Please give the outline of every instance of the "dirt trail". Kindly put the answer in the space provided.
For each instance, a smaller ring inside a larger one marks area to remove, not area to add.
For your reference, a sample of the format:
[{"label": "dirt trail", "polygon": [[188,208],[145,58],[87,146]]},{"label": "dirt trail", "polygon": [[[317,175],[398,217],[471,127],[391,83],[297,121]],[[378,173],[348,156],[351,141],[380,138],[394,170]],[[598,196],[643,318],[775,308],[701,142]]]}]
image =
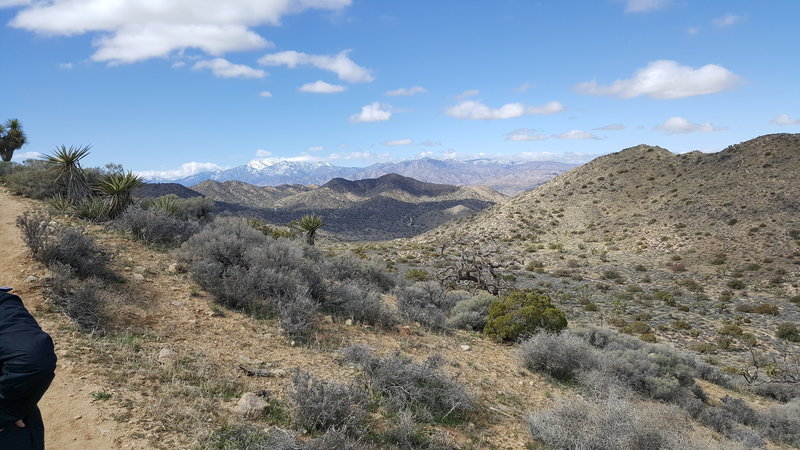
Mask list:
[{"label": "dirt trail", "polygon": [[13,197],[0,188],[0,268],[0,285],[14,287],[14,293],[20,296],[37,319],[44,330],[53,336],[60,361],[56,373],[56,378],[39,405],[43,413],[46,429],[46,448],[62,450],[83,450],[125,448],[147,448],[143,442],[122,437],[124,425],[116,422],[111,418],[112,409],[92,400],[91,393],[103,389],[86,376],[77,374],[72,362],[63,359],[63,350],[59,350],[59,338],[65,333],[58,330],[58,324],[39,313],[46,306],[36,282],[26,281],[30,275],[41,276],[28,254],[15,223],[16,218],[33,205],[26,200]]}]

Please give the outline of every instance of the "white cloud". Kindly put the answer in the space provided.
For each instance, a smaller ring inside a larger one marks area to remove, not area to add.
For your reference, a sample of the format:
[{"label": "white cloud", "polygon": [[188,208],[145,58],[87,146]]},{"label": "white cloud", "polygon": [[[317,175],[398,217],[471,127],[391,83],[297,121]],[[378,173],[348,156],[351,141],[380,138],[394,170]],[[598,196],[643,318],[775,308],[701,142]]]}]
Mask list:
[{"label": "white cloud", "polygon": [[383,145],[388,146],[404,146],[409,145],[413,143],[413,139],[399,139],[397,140],[392,140],[384,142]]},{"label": "white cloud", "polygon": [[295,51],[287,51],[266,55],[258,60],[259,64],[270,66],[286,66],[289,68],[295,68],[304,65],[310,65],[322,70],[326,70],[334,73],[342,80],[350,83],[369,82],[374,80],[371,71],[360,66],[351,60],[348,56],[351,50],[345,50],[335,55],[311,55]]},{"label": "white cloud", "polygon": [[479,95],[480,91],[476,89],[469,89],[471,90],[466,90],[456,96],[457,99],[463,99]]},{"label": "white cloud", "polygon": [[319,80],[312,83],[308,83],[304,84],[297,89],[302,92],[315,93],[337,93],[346,90],[344,86],[332,84]]},{"label": "white cloud", "polygon": [[413,86],[409,88],[401,88],[393,90],[386,91],[384,95],[391,96],[409,96],[422,93],[428,93],[428,90],[421,86]]},{"label": "white cloud", "polygon": [[73,69],[73,64],[71,63],[61,63],[57,66],[61,69],[65,70],[69,70]]},{"label": "white cloud", "polygon": [[582,164],[596,158],[599,154],[588,154],[572,152],[559,153],[547,152],[524,152],[514,155],[514,159],[526,161],[556,161],[568,163]]},{"label": "white cloud", "polygon": [[665,8],[671,4],[671,0],[627,0],[626,12],[635,12],[633,13],[642,12],[647,12]]},{"label": "white cloud", "polygon": [[693,27],[688,27],[686,31],[688,35],[696,35],[700,33],[701,29],[701,27],[697,26],[691,26]]},{"label": "white cloud", "polygon": [[517,92],[525,92],[534,86],[532,83],[525,81],[527,82],[524,82],[519,86],[514,89]]},{"label": "white cloud", "polygon": [[593,130],[614,131],[624,130],[627,127],[623,124],[610,124],[601,127],[595,128]]},{"label": "white cloud", "polygon": [[246,65],[238,64],[234,64],[223,58],[216,58],[211,60],[202,60],[195,63],[191,70],[210,69],[216,77],[225,78],[263,78],[267,74],[262,70],[253,68]]},{"label": "white cloud", "polygon": [[261,91],[260,93],[259,91],[259,96],[266,98],[270,98],[273,96],[271,92],[269,91]]},{"label": "white cloud", "polygon": [[422,146],[428,147],[441,146],[443,142],[439,141],[435,141],[427,140],[421,143]]},{"label": "white cloud", "polygon": [[460,119],[485,120],[492,120],[516,118],[526,115],[531,115],[554,114],[562,111],[565,109],[561,103],[554,101],[548,103],[540,106],[526,106],[520,103],[509,103],[495,109],[490,108],[483,104],[477,101],[463,101],[457,105],[445,109],[445,113],[450,116]]},{"label": "white cloud", "polygon": [[441,152],[442,157],[445,159],[454,159],[457,157],[458,153],[454,149],[450,148]]},{"label": "white cloud", "polygon": [[545,140],[549,138],[549,136],[544,134],[536,134],[537,130],[526,128],[522,128],[510,132],[506,134],[506,141],[536,141]]},{"label": "white cloud", "polygon": [[40,159],[43,155],[38,152],[15,152],[12,156],[12,161],[24,161],[30,159]]},{"label": "white cloud", "polygon": [[710,122],[698,123],[693,123],[682,117],[673,117],[668,119],[662,124],[655,126],[654,130],[665,132],[667,134],[682,134],[696,132],[706,132],[721,131],[727,129],[722,127],[714,127]]},{"label": "white cloud", "polygon": [[600,138],[591,133],[585,131],[579,130],[572,130],[559,134],[552,135],[552,137],[557,139],[578,140],[596,140],[600,139]]},{"label": "white cloud", "polygon": [[183,61],[175,61],[171,66],[171,68],[175,69],[184,67],[187,64]]},{"label": "white cloud", "polygon": [[716,27],[721,28],[727,27],[735,25],[744,21],[744,17],[735,15],[731,13],[728,13],[723,16],[716,18],[712,20],[712,24]]},{"label": "white cloud", "polygon": [[420,158],[432,158],[434,154],[433,153],[433,152],[428,151],[424,151],[419,153],[418,153],[417,157]]},{"label": "white cloud", "polygon": [[315,152],[324,150],[325,147],[323,146],[311,146],[313,147],[309,147],[307,150],[311,152]]},{"label": "white cloud", "polygon": [[137,175],[146,178],[156,178],[168,180],[178,179],[204,172],[222,170],[226,168],[211,162],[189,162],[181,165],[179,169],[159,171],[154,170],[140,171],[136,172]]},{"label": "white cloud", "polygon": [[384,105],[374,101],[373,103],[363,106],[360,113],[350,116],[349,120],[354,123],[386,121],[390,119],[392,115],[389,105]]},{"label": "white cloud", "polygon": [[660,60],[649,63],[647,67],[637,70],[632,78],[617,80],[610,85],[599,85],[594,81],[579,83],[573,88],[580,93],[590,95],[609,95],[624,98],[629,98],[645,95],[658,99],[669,99],[711,94],[731,89],[741,82],[741,78],[722,66],[710,64],[694,69],[688,66],[683,66],[674,61],[666,60]]},{"label": "white cloud", "polygon": [[260,149],[256,150],[256,156],[263,157],[267,157],[272,156],[272,152],[263,149]]},{"label": "white cloud", "polygon": [[[251,28],[263,25],[279,25],[283,16],[311,9],[340,10],[351,4],[351,0],[258,1],[248,0],[178,0],[168,1],[116,0],[52,0],[32,2],[11,20],[11,26],[47,35],[77,35],[89,33],[100,33],[93,41],[96,50],[91,59],[115,64],[136,62],[152,58],[168,56],[171,52],[194,48],[214,56],[220,56],[227,52],[261,49],[272,45]],[[25,4],[13,0],[12,4]],[[7,5],[9,0],[1,0]]]},{"label": "white cloud", "polygon": [[787,114],[781,114],[770,120],[771,124],[782,126],[796,126],[800,125],[800,119],[796,119],[791,117]]},{"label": "white cloud", "polygon": [[341,160],[364,159],[370,159],[379,158],[388,156],[384,154],[378,155],[374,155],[369,152],[350,152],[342,154],[338,153],[334,153],[328,156],[328,160]]}]

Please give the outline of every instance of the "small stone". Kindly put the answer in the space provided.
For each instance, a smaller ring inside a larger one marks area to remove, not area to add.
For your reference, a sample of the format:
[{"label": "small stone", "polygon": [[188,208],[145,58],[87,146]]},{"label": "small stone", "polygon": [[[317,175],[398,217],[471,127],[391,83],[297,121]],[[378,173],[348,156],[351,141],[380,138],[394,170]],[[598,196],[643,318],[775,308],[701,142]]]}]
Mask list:
[{"label": "small stone", "polygon": [[347,326],[351,326],[353,325],[353,321],[352,319],[348,319],[345,321],[345,325]]},{"label": "small stone", "polygon": [[178,361],[180,357],[179,353],[169,348],[164,347],[160,351],[158,357],[159,362],[168,365],[174,365]]},{"label": "small stone", "polygon": [[330,315],[327,315],[323,316],[323,323],[333,324],[333,317]]},{"label": "small stone", "polygon": [[179,307],[183,305],[183,303],[179,301],[173,301],[170,303],[174,306]]},{"label": "small stone", "polygon": [[77,415],[79,416],[76,416],[72,419],[74,420],[78,420],[82,418],[82,415]]},{"label": "small stone", "polygon": [[26,280],[27,282],[32,283],[39,280],[38,279],[36,276],[32,275],[31,275],[26,278]]},{"label": "small stone", "polygon": [[172,263],[168,266],[167,271],[168,273],[175,274],[183,272],[183,268],[180,264],[176,262],[177,263]]},{"label": "small stone", "polygon": [[135,266],[133,269],[134,272],[137,273],[142,273],[146,271],[146,268],[143,266]]},{"label": "small stone", "polygon": [[287,375],[287,371],[283,369],[274,369],[270,371],[271,375],[275,377],[283,377]]},{"label": "small stone", "polygon": [[468,351],[472,348],[469,345],[463,344],[464,345],[460,345],[460,347],[462,351]]},{"label": "small stone", "polygon": [[142,281],[146,278],[140,273],[134,273],[132,277],[134,281]]},{"label": "small stone", "polygon": [[234,409],[239,414],[249,417],[256,417],[261,415],[269,407],[269,403],[263,398],[252,392],[247,392],[238,400]]}]

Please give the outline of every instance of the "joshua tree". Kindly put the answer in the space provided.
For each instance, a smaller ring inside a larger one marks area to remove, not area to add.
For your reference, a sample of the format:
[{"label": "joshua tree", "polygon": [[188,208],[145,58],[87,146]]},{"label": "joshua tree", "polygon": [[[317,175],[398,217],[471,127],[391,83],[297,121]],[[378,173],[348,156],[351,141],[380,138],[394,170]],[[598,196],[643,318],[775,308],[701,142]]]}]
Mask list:
[{"label": "joshua tree", "polygon": [[313,246],[315,242],[316,231],[324,225],[322,217],[314,214],[308,214],[297,220],[291,222],[289,225],[301,231],[305,232],[306,236],[306,244]]},{"label": "joshua tree", "polygon": [[4,125],[0,124],[0,156],[3,162],[8,162],[12,159],[14,151],[22,147],[26,142],[26,136],[18,119],[9,119]]},{"label": "joshua tree", "polygon": [[71,146],[68,148],[63,145],[54,151],[52,155],[45,155],[44,160],[51,164],[57,176],[56,181],[63,180],[67,188],[67,198],[73,206],[91,194],[86,175],[80,165],[80,160],[89,154],[90,146],[76,148]]},{"label": "joshua tree", "polygon": [[142,184],[141,179],[130,171],[126,173],[111,173],[100,180],[95,187],[100,192],[109,198],[110,203],[109,208],[109,217],[113,219],[125,210],[131,204],[131,191]]}]

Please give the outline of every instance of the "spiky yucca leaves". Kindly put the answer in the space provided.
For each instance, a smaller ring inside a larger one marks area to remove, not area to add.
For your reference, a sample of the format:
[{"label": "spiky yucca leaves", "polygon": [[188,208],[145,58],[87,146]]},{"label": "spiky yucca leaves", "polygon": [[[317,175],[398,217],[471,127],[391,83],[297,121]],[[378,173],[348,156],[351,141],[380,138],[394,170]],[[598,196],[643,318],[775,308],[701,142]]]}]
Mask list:
[{"label": "spiky yucca leaves", "polygon": [[0,123],[0,157],[3,162],[8,162],[12,159],[14,151],[23,146],[26,142],[26,136],[18,119],[8,119],[4,126]]},{"label": "spiky yucca leaves", "polygon": [[123,212],[132,202],[131,191],[142,184],[141,178],[135,175],[131,171],[126,173],[111,173],[100,180],[94,188],[108,198],[109,202],[109,217],[113,219]]},{"label": "spiky yucca leaves", "polygon": [[306,234],[306,244],[313,246],[315,242],[316,231],[324,225],[322,217],[314,214],[307,214],[299,219],[291,222],[290,226],[299,230]]},{"label": "spiky yucca leaves", "polygon": [[80,160],[89,154],[90,146],[76,147],[71,146],[68,148],[63,145],[54,151],[52,155],[45,155],[44,160],[52,165],[53,169],[57,176],[56,181],[63,181],[67,189],[67,198],[74,206],[82,200],[90,195],[90,189],[88,184],[87,177],[80,165]]}]

